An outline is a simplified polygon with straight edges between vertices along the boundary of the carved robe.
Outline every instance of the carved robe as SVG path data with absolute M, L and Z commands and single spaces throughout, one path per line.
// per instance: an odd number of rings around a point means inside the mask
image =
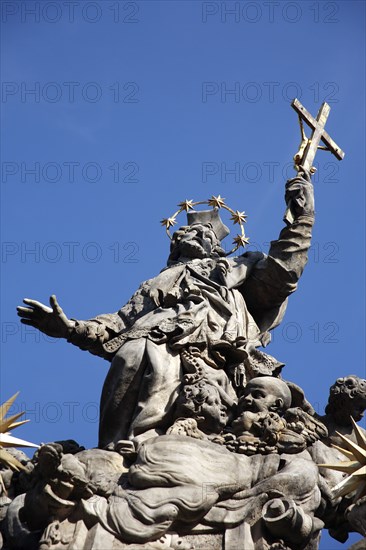
M 267 345 L 270 340 L 269 331 L 281 322 L 287 305 L 287 297 L 294 291 L 307 261 L 313 217 L 301 216 L 291 225 L 282 230 L 278 240 L 272 242 L 268 256 L 258 252 L 248 252 L 237 258 L 196 259 L 186 263 L 178 263 L 163 270 L 158 276 L 143 283 L 126 305 L 116 313 L 101 315 L 89 321 L 77 321 L 69 341 L 90 352 L 111 360 L 111 366 L 106 378 L 101 396 L 99 446 L 104 447 L 121 439 L 145 438 L 164 433 L 171 423 L 175 402 L 182 382 L 182 370 L 179 350 L 192 346 L 199 349 L 207 362 L 216 368 L 226 368 L 233 362 L 240 361 L 240 354 L 251 348 Z M 229 386 L 227 392 L 233 394 Z

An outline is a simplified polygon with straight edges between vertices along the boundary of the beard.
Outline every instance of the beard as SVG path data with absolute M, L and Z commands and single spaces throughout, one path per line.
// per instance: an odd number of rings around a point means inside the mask
M 179 257 L 183 257 L 195 259 L 203 259 L 209 257 L 209 253 L 195 238 L 190 240 L 183 240 L 179 242 L 178 249 Z

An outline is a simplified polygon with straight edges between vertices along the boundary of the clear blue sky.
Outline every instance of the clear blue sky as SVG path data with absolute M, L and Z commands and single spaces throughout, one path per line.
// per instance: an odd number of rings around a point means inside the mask
M 125 303 L 141 281 L 156 275 L 165 263 L 170 245 L 158 221 L 174 212 L 177 203 L 185 199 L 199 200 L 220 193 L 234 209 L 247 211 L 246 231 L 254 247 L 266 251 L 270 240 L 276 238 L 282 226 L 284 182 L 294 174 L 290 164 L 299 142 L 298 118 L 289 103 L 296 95 L 314 116 L 325 99 L 332 107 L 326 130 L 347 154 L 342 163 L 326 152 L 318 152 L 315 183 L 317 219 L 310 259 L 296 294 L 291 297 L 287 313 L 267 351 L 286 363 L 283 375 L 301 386 L 317 411 L 323 412 L 330 385 L 340 376 L 353 373 L 365 378 L 365 56 L 365 2 L 330 2 L 234 2 L 166 1 L 32 2 L 2 1 L 2 200 L 1 401 L 20 390 L 19 401 L 32 423 L 18 430 L 18 436 L 38 443 L 71 438 L 88 447 L 97 445 L 97 406 L 108 363 L 60 341 L 56 342 L 19 325 L 15 309 L 25 296 L 47 302 L 49 295 L 55 293 L 68 316 L 85 320 L 99 313 L 115 311 Z M 345 547 L 325 535 L 320 548 L 330 550 Z

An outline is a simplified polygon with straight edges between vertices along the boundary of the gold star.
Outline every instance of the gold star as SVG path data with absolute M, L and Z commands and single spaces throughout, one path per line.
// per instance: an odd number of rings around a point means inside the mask
M 234 244 L 239 248 L 240 246 L 244 247 L 249 243 L 249 239 L 247 238 L 243 235 L 237 235 L 233 240 L 233 244 Z
M 186 200 L 178 204 L 178 207 L 182 210 L 184 210 L 188 212 L 191 208 L 192 210 L 194 206 L 193 204 L 193 200 L 187 200 L 186 198 Z
M 160 223 L 168 229 L 176 224 L 177 222 L 174 216 L 173 216 L 169 218 L 164 218 Z
M 215 196 L 213 195 L 208 201 L 208 205 L 214 207 L 220 208 L 224 206 L 225 206 L 225 199 L 220 196 L 221 195 Z
M 335 433 L 342 439 L 343 446 L 332 445 L 337 449 L 349 460 L 339 462 L 338 464 L 319 464 L 319 466 L 326 467 L 330 469 L 337 470 L 349 474 L 348 476 L 339 483 L 331 490 L 334 497 L 340 497 L 355 492 L 354 497 L 354 502 L 366 495 L 366 438 L 363 432 L 351 417 L 354 430 L 356 436 L 357 444 L 338 432 Z
M 245 212 L 239 212 L 238 210 L 234 212 L 233 213 L 230 219 L 235 223 L 233 224 L 238 224 L 245 223 L 246 221 L 247 216 L 246 216 Z

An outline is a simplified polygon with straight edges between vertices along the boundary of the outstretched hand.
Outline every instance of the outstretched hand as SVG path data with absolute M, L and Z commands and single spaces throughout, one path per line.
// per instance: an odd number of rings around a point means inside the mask
M 69 320 L 58 303 L 55 294 L 50 297 L 50 307 L 47 306 L 37 301 L 29 299 L 24 299 L 23 301 L 28 307 L 19 306 L 17 309 L 18 316 L 21 317 L 21 323 L 32 326 L 38 329 L 49 336 L 57 338 L 67 338 L 74 325 L 73 321 Z

